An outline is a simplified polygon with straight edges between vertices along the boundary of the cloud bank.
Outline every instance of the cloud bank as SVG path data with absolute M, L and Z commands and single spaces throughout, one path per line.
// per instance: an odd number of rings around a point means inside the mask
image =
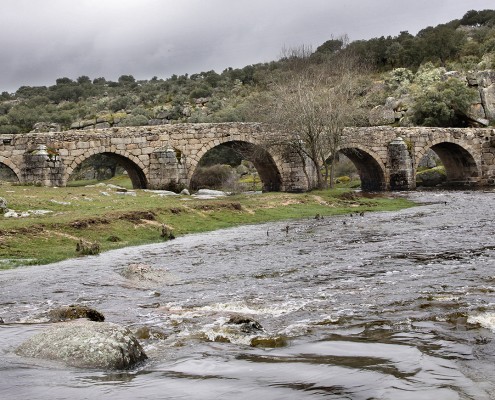
M 3 33 L 0 37 L 0 91 L 13 92 L 21 86 L 53 85 L 58 77 L 75 78 L 84 75 L 115 80 L 121 75 L 131 74 L 137 79 L 166 78 L 174 74 L 194 73 L 213 69 L 220 72 L 229 67 L 241 67 L 278 58 L 282 48 L 304 45 L 316 47 L 332 37 L 346 34 L 353 40 L 399 34 L 401 30 L 415 34 L 421 29 L 462 17 L 466 11 L 493 8 L 493 0 L 454 1 L 450 0 L 418 0 L 414 2 L 398 0 L 166 0 L 42 0 L 8 0 L 1 6 L 0 21 Z

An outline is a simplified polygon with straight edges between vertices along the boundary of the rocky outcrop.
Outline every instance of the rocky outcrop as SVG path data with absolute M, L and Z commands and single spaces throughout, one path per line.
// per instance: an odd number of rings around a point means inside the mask
M 478 90 L 478 94 L 470 108 L 467 116 L 471 121 L 473 125 L 482 127 L 490 125 L 490 121 L 495 121 L 495 70 L 487 70 L 483 71 L 471 72 L 465 74 L 455 71 L 448 71 L 444 73 L 442 79 L 454 78 L 466 83 L 467 86 L 472 87 Z M 408 116 L 414 105 L 409 95 L 405 94 L 398 98 L 390 97 L 387 98 L 385 104 L 374 107 L 369 114 L 369 122 L 370 126 L 381 126 L 397 124 L 401 126 L 411 126 Z
M 81 319 L 76 321 L 57 324 L 33 336 L 16 349 L 16 354 L 21 356 L 62 362 L 67 365 L 82 368 L 90 368 L 112 370 L 129 369 L 148 358 L 137 340 L 128 329 L 112 323 L 90 321 Z
M 373 126 L 390 125 L 395 123 L 395 113 L 393 109 L 386 106 L 380 106 L 382 105 L 374 107 L 369 114 L 369 123 Z
M 468 85 L 477 88 L 480 94 L 480 98 L 479 103 L 474 104 L 473 107 L 475 111 L 475 115 L 486 121 L 487 126 L 490 120 L 495 120 L 495 70 L 486 70 L 482 71 L 469 73 L 466 78 Z

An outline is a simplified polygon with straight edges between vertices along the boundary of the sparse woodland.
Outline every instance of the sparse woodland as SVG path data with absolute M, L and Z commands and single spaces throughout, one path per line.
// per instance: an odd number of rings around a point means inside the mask
M 266 120 L 266 110 L 279 110 L 290 101 L 298 110 L 305 99 L 286 96 L 288 88 L 302 88 L 306 84 L 321 86 L 327 97 L 330 91 L 335 101 L 337 79 L 341 79 L 343 73 L 332 66 L 352 58 L 352 80 L 346 80 L 352 87 L 347 86 L 346 101 L 338 100 L 341 104 L 352 105 L 352 111 L 340 109 L 337 125 L 368 125 L 367 112 L 377 106 L 383 105 L 388 98 L 405 99 L 407 113 L 396 120 L 397 125 L 467 126 L 479 123 L 476 118 L 468 117 L 471 105 L 476 102 L 476 91 L 466 84 L 466 73 L 495 69 L 495 10 L 468 11 L 461 19 L 421 30 L 416 36 L 403 31 L 394 37 L 383 37 L 351 42 L 343 38 L 331 38 L 315 50 L 307 48 L 285 51 L 279 60 L 238 69 L 228 68 L 221 72 L 209 71 L 188 75 L 174 76 L 164 79 L 154 77 L 149 80 L 137 80 L 131 75 L 121 75 L 116 82 L 100 77 L 81 76 L 75 79 L 64 77 L 57 79 L 54 85 L 37 87 L 22 86 L 14 93 L 3 92 L 0 96 L 0 134 L 11 134 L 35 131 L 53 131 L 91 127 L 102 127 L 159 124 L 179 122 L 217 122 Z M 325 117 L 336 121 L 335 110 Z M 486 123 L 493 126 L 494 120 L 485 116 Z M 342 123 L 340 114 L 348 116 Z M 308 76 L 314 82 L 308 83 Z

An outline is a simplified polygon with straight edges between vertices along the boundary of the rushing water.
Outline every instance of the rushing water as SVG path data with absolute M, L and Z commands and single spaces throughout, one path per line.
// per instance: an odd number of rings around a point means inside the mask
M 494 192 L 420 192 L 409 195 L 425 205 L 402 211 L 289 222 L 288 233 L 282 223 L 249 226 L 184 237 L 165 243 L 131 248 L 45 266 L 29 267 L 0 272 L 0 315 L 6 323 L 0 326 L 0 399 L 383 399 L 406 400 L 495 399 L 495 251 Z M 26 338 L 46 327 L 42 315 L 54 307 L 76 303 L 89 305 L 105 314 L 107 321 L 126 325 L 138 334 L 150 360 L 133 370 L 114 372 L 68 368 L 56 363 L 21 358 L 12 351 Z M 143 263 L 166 272 L 162 283 L 130 281 L 122 276 L 122 269 L 130 263 Z M 263 332 L 243 332 L 226 323 L 234 312 L 249 316 L 263 325 Z

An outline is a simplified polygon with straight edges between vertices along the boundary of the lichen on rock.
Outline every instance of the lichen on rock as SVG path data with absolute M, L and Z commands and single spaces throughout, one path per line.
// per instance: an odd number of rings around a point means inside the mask
M 67 365 L 82 368 L 90 368 L 112 370 L 129 369 L 148 358 L 138 341 L 128 329 L 113 323 L 88 321 L 84 318 L 79 320 L 57 324 L 35 335 L 16 348 L 16 354 L 22 356 L 63 362 Z

